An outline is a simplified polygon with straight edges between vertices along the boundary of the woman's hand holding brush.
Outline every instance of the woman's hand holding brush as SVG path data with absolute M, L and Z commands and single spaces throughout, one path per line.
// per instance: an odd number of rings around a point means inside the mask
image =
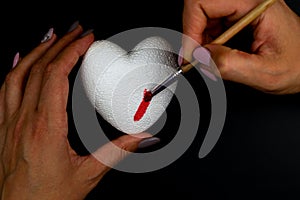
M 242 83 L 265 92 L 275 94 L 288 94 L 300 92 L 300 58 L 299 54 L 300 46 L 300 19 L 286 4 L 283 0 L 279 0 L 254 21 L 251 24 L 253 32 L 253 39 L 251 47 L 251 51 L 247 52 L 242 51 L 218 44 L 211 44 L 211 42 L 233 24 L 255 7 L 263 1 L 261 0 L 247 0 L 243 1 L 227 0 L 185 0 L 184 5 L 183 22 L 184 34 L 190 37 L 209 50 L 222 78 L 226 80 Z M 185 58 L 192 58 L 192 52 L 198 52 L 195 43 L 191 43 L 183 38 L 183 54 Z

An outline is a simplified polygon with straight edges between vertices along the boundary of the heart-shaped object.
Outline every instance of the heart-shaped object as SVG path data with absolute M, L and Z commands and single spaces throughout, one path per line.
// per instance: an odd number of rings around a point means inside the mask
M 175 91 L 177 85 L 177 81 L 173 82 L 169 87 L 153 97 L 148 107 L 144 107 L 143 111 L 139 110 L 139 115 L 143 114 L 142 118 L 136 121 L 135 117 L 142 101 L 145 89 L 150 89 L 161 82 L 168 76 L 176 71 L 177 62 L 171 46 L 165 39 L 157 36 L 153 36 L 145 39 L 135 46 L 129 53 L 116 44 L 107 40 L 102 40 L 96 41 L 90 46 L 83 59 L 80 69 L 81 79 L 88 98 L 99 114 L 116 129 L 128 134 L 133 134 L 143 132 L 152 126 L 161 116 L 165 111 L 171 100 Z

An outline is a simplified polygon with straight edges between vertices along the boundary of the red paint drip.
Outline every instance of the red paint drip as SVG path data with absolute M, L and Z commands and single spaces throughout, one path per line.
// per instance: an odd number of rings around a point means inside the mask
M 144 91 L 144 95 L 143 99 L 138 108 L 134 116 L 134 121 L 139 121 L 144 115 L 147 110 L 148 107 L 152 98 L 152 93 L 146 89 Z

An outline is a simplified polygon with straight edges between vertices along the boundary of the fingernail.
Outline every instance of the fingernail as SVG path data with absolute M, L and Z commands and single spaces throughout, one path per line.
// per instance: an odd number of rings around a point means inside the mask
M 149 147 L 154 145 L 160 142 L 160 139 L 156 137 L 149 137 L 151 138 L 146 138 L 141 141 L 138 145 L 138 149 L 141 149 Z
M 183 62 L 183 48 L 181 47 L 178 54 L 178 65 L 181 66 Z
M 202 47 L 200 47 L 196 48 L 193 52 L 193 57 L 201 63 L 208 66 L 210 65 L 211 54 L 210 53 L 206 48 Z
M 48 32 L 46 33 L 41 41 L 41 43 L 44 43 L 48 41 L 52 38 L 54 30 L 53 28 L 50 28 Z
M 209 78 L 214 81 L 217 81 L 217 77 L 211 72 L 214 71 L 214 70 L 211 65 L 211 55 L 208 49 L 207 49 L 203 47 L 197 47 L 193 52 L 193 57 L 206 67 L 208 67 L 208 69 L 205 69 L 200 67 L 200 69 L 203 73 L 204 74 Z
M 84 33 L 80 35 L 80 39 L 81 38 L 93 32 L 94 30 L 95 29 L 90 29 L 84 32 Z
M 17 52 L 15 56 L 14 56 L 12 68 L 16 68 L 14 67 L 16 66 L 18 62 L 20 57 L 19 56 L 19 52 Z
M 209 71 L 205 69 L 201 68 L 200 69 L 203 73 L 204 74 L 209 78 L 214 81 L 216 82 L 217 80 L 216 76 Z
M 68 33 L 71 32 L 76 29 L 79 25 L 79 21 L 75 21 L 70 27 L 68 31 Z

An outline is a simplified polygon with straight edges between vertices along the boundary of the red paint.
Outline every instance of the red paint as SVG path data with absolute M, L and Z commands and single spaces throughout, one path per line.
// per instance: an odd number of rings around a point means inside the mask
M 146 89 L 144 91 L 144 95 L 143 99 L 138 108 L 134 116 L 134 121 L 139 121 L 144 115 L 149 105 L 152 98 L 152 93 Z

